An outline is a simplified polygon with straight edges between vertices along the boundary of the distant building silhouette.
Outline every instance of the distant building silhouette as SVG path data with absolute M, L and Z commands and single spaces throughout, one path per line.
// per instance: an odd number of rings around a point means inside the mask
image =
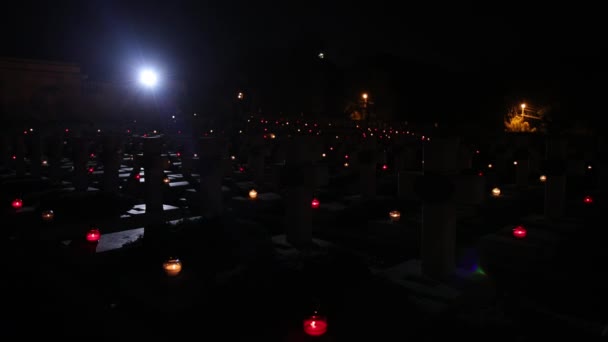
M 77 64 L 51 61 L 8 58 L 0 58 L 0 115 L 6 125 L 21 125 L 25 123 L 37 124 L 47 124 L 55 122 L 73 122 L 77 123 L 98 122 L 129 122 L 138 121 L 143 122 L 162 120 L 163 125 L 177 122 L 185 117 L 185 96 L 186 88 L 183 83 L 173 80 L 164 80 L 157 90 L 152 91 L 143 89 L 133 81 L 122 82 L 90 80 Z

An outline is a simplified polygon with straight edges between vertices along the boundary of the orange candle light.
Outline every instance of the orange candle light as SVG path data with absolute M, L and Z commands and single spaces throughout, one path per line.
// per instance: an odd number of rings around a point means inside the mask
M 46 210 L 42 212 L 41 215 L 42 220 L 48 222 L 53 220 L 54 218 L 54 214 L 53 210 Z
M 257 198 L 258 194 L 258 193 L 255 189 L 251 189 L 253 190 L 250 190 L 249 194 L 249 198 L 253 200 Z
M 180 260 L 176 258 L 171 258 L 169 259 L 163 263 L 163 268 L 165 272 L 168 276 L 176 276 L 181 272 L 182 268 L 182 264 Z
M 395 210 L 391 211 L 389 213 L 390 220 L 393 222 L 398 222 L 400 220 L 401 214 L 399 211 Z
M 501 191 L 500 189 L 496 187 L 497 188 L 493 188 L 491 192 L 493 197 L 499 197 L 501 195 Z

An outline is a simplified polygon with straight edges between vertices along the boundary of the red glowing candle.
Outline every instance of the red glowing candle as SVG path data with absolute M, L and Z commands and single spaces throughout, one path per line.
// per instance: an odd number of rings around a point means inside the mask
M 385 163 L 382 167 L 382 170 L 387 170 L 388 168 L 388 167 Z
M 584 203 L 587 204 L 592 204 L 593 202 L 593 198 L 590 196 L 585 196 L 583 200 Z
M 16 198 L 18 199 L 14 199 L 11 204 L 14 209 L 18 209 L 22 208 L 23 204 L 23 203 L 22 199 Z
M 89 174 L 90 173 L 93 173 L 94 171 L 94 167 L 93 169 L 92 167 L 88 169 Z
M 318 209 L 320 206 L 320 202 L 317 198 L 313 198 L 311 202 L 311 207 L 314 209 Z
M 514 237 L 521 239 L 521 238 L 525 238 L 527 234 L 527 230 L 522 226 L 518 226 L 514 228 L 512 232 Z
M 95 242 L 99 241 L 101 235 L 99 229 L 95 228 L 93 228 L 89 230 L 86 235 L 86 240 L 90 242 Z
M 135 177 L 136 180 L 139 180 L 141 178 L 140 174 L 136 174 Z
M 327 329 L 327 320 L 323 317 L 314 315 L 304 320 L 303 326 L 305 333 L 311 336 L 320 336 L 326 333 Z

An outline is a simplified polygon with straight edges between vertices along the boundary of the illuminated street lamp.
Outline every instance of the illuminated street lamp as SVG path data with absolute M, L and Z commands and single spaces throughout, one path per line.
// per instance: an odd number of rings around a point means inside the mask
M 158 82 L 158 75 L 154 70 L 150 69 L 142 69 L 139 74 L 139 82 L 144 86 L 148 88 L 153 88 L 157 86 Z
M 525 113 L 526 104 L 524 102 L 522 105 L 521 103 L 522 115 L 522 117 Z

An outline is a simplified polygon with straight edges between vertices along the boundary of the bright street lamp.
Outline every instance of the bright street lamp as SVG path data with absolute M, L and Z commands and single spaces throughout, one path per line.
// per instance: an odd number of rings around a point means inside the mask
M 158 81 L 158 76 L 156 72 L 150 69 L 144 69 L 140 71 L 139 76 L 139 82 L 144 86 L 148 88 L 153 88 L 157 85 Z
M 525 104 L 521 104 L 522 111 L 522 115 L 524 115 L 525 114 L 524 109 L 525 111 L 526 104 L 524 103 Z

